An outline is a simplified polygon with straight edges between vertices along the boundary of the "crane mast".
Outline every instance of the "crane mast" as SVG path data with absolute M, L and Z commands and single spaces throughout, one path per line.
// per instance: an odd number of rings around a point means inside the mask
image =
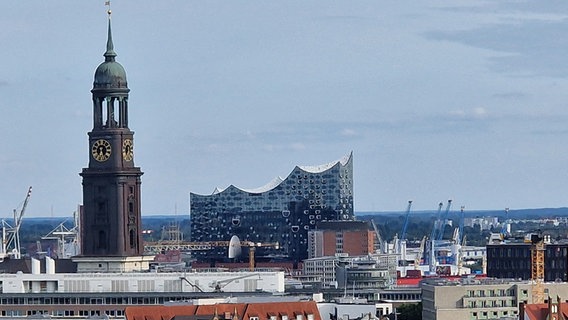
M 531 262 L 532 302 L 535 304 L 540 303 L 544 303 L 545 296 L 544 287 L 545 265 L 544 257 L 545 253 L 545 245 L 544 238 L 539 234 L 532 234 L 530 239 L 531 245 Z

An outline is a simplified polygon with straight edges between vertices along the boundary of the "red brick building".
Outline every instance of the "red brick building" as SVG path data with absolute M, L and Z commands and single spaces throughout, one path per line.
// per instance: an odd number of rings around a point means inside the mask
M 326 256 L 333 256 L 338 253 L 346 253 L 352 256 L 367 255 L 373 253 L 374 243 L 374 233 L 370 228 L 368 222 L 360 221 L 326 221 L 318 224 L 316 229 L 308 232 L 308 257 L 311 258 Z

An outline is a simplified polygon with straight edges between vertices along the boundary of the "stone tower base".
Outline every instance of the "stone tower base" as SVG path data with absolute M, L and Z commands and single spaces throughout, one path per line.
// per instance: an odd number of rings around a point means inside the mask
M 77 273 L 84 273 L 95 272 L 110 273 L 133 272 L 140 272 L 149 271 L 149 263 L 154 260 L 154 256 L 142 256 L 120 257 L 111 257 L 113 256 L 105 257 L 96 257 L 78 256 L 72 258 L 72 261 L 77 263 Z

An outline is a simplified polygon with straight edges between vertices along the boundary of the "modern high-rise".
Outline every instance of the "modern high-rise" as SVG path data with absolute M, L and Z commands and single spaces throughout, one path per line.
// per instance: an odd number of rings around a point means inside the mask
M 209 195 L 190 194 L 191 240 L 200 242 L 217 241 L 228 241 L 235 234 L 240 240 L 258 243 L 280 243 L 278 251 L 273 253 L 282 255 L 287 259 L 297 262 L 308 258 L 308 231 L 314 229 L 319 221 L 354 220 L 353 201 L 353 168 L 352 153 L 337 161 L 317 166 L 296 166 L 285 179 L 278 177 L 263 187 L 251 190 L 239 188 L 232 185 L 223 190 L 217 189 Z

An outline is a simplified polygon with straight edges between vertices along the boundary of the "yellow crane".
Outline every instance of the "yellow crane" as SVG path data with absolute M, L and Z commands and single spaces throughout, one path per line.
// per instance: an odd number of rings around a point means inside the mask
M 544 238 L 539 234 L 532 234 L 530 239 L 531 245 L 531 279 L 532 285 L 531 289 L 532 293 L 532 300 L 533 304 L 540 303 L 544 303 L 545 296 L 544 289 L 545 260 L 544 256 L 545 252 L 545 245 Z
M 154 254 L 171 250 L 193 251 L 200 250 L 209 250 L 218 247 L 231 247 L 231 241 L 213 241 L 195 242 L 173 241 L 161 241 L 157 243 L 146 242 L 144 246 L 145 253 Z M 256 248 L 263 247 L 267 247 L 277 249 L 281 248 L 278 242 L 270 243 L 262 243 L 245 240 L 241 241 L 237 238 L 238 244 L 242 247 L 249 247 L 249 269 L 254 272 L 255 264 L 255 254 Z

